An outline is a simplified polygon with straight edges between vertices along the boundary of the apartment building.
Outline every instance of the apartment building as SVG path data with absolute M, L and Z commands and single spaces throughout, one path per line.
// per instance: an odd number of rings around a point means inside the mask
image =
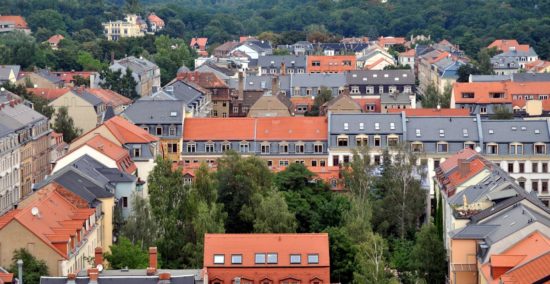
M 141 37 L 145 35 L 142 23 L 143 21 L 140 16 L 133 14 L 127 14 L 124 20 L 111 21 L 102 23 L 104 29 L 104 33 L 108 40 L 113 41 L 119 40 L 120 38 L 133 37 Z
M 20 200 L 20 168 L 19 170 L 20 162 L 20 145 L 17 134 L 10 128 L 4 125 L 3 120 L 0 124 L 0 202 L 0 214 L 8 210 L 12 209 L 15 204 Z
M 137 84 L 136 89 L 137 94 L 142 97 L 152 95 L 154 88 L 159 89 L 161 85 L 160 74 L 160 70 L 157 65 L 150 61 L 141 57 L 137 58 L 133 56 L 129 56 L 119 60 L 115 60 L 109 67 L 112 71 L 120 71 L 125 75 L 126 70 L 130 70 L 134 79 Z
M 357 60 L 355 55 L 337 55 L 331 56 L 315 55 L 307 56 L 307 62 L 306 73 L 340 73 L 355 70 L 357 66 Z

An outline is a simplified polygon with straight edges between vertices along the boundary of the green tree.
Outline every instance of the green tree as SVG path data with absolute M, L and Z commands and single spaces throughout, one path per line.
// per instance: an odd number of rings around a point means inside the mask
M 429 85 L 428 86 L 422 98 L 421 103 L 423 108 L 436 108 L 440 103 L 440 95 L 436 87 L 433 83 Z
M 14 93 L 22 98 L 31 102 L 35 110 L 42 114 L 50 119 L 54 112 L 54 108 L 48 105 L 49 101 L 41 97 L 35 95 L 27 90 L 25 86 L 12 84 L 8 82 L 1 86 L 7 90 Z
M 321 88 L 320 93 L 316 96 L 315 97 L 313 105 L 311 109 L 304 115 L 309 116 L 319 116 L 320 114 L 320 110 L 321 106 L 333 99 L 331 90 L 323 86 L 321 86 Z
M 329 237 L 330 260 L 331 276 L 331 282 L 346 283 L 351 283 L 353 280 L 353 275 L 356 268 L 355 263 L 356 247 L 353 242 L 353 241 L 347 232 L 344 227 L 332 227 L 327 230 Z
M 501 120 L 505 120 L 512 119 L 514 115 L 513 114 L 510 110 L 510 109 L 505 106 L 496 105 L 493 110 L 494 112 L 493 116 L 492 114 L 491 117 L 492 119 Z
M 125 3 L 124 8 L 125 12 L 130 13 L 136 14 L 140 13 L 141 9 L 140 1 L 138 0 L 125 0 Z
M 147 268 L 148 264 L 148 252 L 140 247 L 138 244 L 132 244 L 131 241 L 124 237 L 120 237 L 117 243 L 110 246 L 110 252 L 105 253 L 105 258 L 108 262 L 111 269 L 120 269 L 124 268 L 135 269 L 142 269 Z
M 100 71 L 107 67 L 103 64 L 100 60 L 94 58 L 91 53 L 84 51 L 79 51 L 77 57 L 77 63 L 81 65 L 83 70 L 90 71 Z
M 102 81 L 100 84 L 101 88 L 109 89 L 129 98 L 134 99 L 139 98 L 136 90 L 137 83 L 134 78 L 130 69 L 128 69 L 123 73 L 119 70 L 113 71 L 108 68 L 103 68 L 100 73 L 100 77 Z
M 374 233 L 369 233 L 367 241 L 360 243 L 357 247 L 357 253 L 355 259 L 357 267 L 356 271 L 354 272 L 353 283 L 396 283 L 394 284 L 400 283 L 387 270 L 386 256 L 387 252 L 387 245 L 385 240 L 381 236 Z
M 74 86 L 79 86 L 90 87 L 90 80 L 78 75 L 77 75 L 73 77 L 74 81 Z
M 446 267 L 446 254 L 442 239 L 438 235 L 436 227 L 430 223 L 423 226 L 416 238 L 416 242 L 411 253 L 410 257 L 413 268 L 418 272 L 420 278 L 423 278 L 428 283 L 445 283 Z
M 33 12 L 27 17 L 27 21 L 32 30 L 36 30 L 39 28 L 44 28 L 55 33 L 63 32 L 67 30 L 67 27 L 63 19 L 63 15 L 57 11 L 52 9 L 45 9 L 43 10 L 37 10 Z
M 55 132 L 63 134 L 63 140 L 68 143 L 69 143 L 79 136 L 83 131 L 79 128 L 75 127 L 73 119 L 69 116 L 67 107 L 63 106 L 58 108 L 56 114 L 54 122 L 52 128 Z
M 244 205 L 241 214 L 245 219 L 252 220 L 253 226 L 253 231 L 256 233 L 292 233 L 296 232 L 297 222 L 294 214 L 290 212 L 282 194 L 275 189 L 271 189 L 266 193 L 256 193 L 252 198 L 252 202 L 253 206 Z
M 194 57 L 186 43 L 180 39 L 172 39 L 165 35 L 161 35 L 155 39 L 156 52 L 151 59 L 158 65 L 161 70 L 161 82 L 165 84 L 172 80 L 176 75 L 177 71 L 182 65 L 193 66 Z
M 121 232 L 124 237 L 130 240 L 133 244 L 139 246 L 142 250 L 146 250 L 149 247 L 154 246 L 156 240 L 158 236 L 158 224 L 153 218 L 149 201 L 136 194 L 134 194 L 131 199 L 132 211 L 123 226 Z
M 49 276 L 49 271 L 46 262 L 43 260 L 38 259 L 34 256 L 27 250 L 23 248 L 14 251 L 13 253 L 12 262 L 8 270 L 12 273 L 14 273 L 14 277 L 18 278 L 19 274 L 17 262 L 19 260 L 23 260 L 23 283 L 40 283 L 40 276 Z
M 444 206 L 441 193 L 436 194 L 438 195 L 436 207 L 435 220 L 435 225 L 439 236 L 443 241 L 444 227 L 443 218 L 443 214 Z

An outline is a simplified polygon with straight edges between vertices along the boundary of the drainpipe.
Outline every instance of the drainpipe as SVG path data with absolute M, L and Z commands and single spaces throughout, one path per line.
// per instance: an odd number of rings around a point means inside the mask
M 19 276 L 18 282 L 19 284 L 23 284 L 23 261 L 24 260 L 20 259 L 17 261 L 18 269 L 18 278 Z

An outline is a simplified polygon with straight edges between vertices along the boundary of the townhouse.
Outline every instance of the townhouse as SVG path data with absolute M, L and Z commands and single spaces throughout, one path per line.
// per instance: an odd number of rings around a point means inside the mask
M 45 69 L 40 69 L 33 72 L 20 72 L 17 79 L 16 84 L 26 86 L 26 87 L 43 88 L 55 89 L 64 87 L 64 81 L 50 71 Z
M 190 46 L 192 49 L 196 51 L 199 56 L 203 57 L 207 57 L 208 55 L 208 53 L 206 49 L 207 48 L 208 38 L 197 38 L 195 37 L 191 39 Z
M 109 67 L 110 70 L 115 71 L 121 71 L 124 75 L 126 72 L 126 70 L 130 70 L 134 79 L 137 84 L 136 89 L 137 94 L 142 97 L 151 95 L 155 86 L 157 89 L 161 87 L 160 74 L 160 70 L 158 66 L 150 61 L 145 59 L 141 57 L 137 58 L 133 56 L 130 56 L 119 60 L 115 60 Z
M 259 40 L 252 38 L 250 38 L 243 41 L 238 45 L 230 51 L 230 54 L 236 55 L 240 53 L 247 57 L 251 59 L 258 59 L 262 56 L 273 55 L 273 49 L 269 41 Z
M 360 54 L 357 59 L 357 69 L 368 70 L 382 70 L 388 66 L 392 66 L 396 64 L 395 58 L 385 49 L 377 44 L 373 44 L 366 49 L 363 54 Z
M 243 283 L 309 283 L 313 284 L 330 283 L 330 265 L 328 241 L 328 234 L 323 233 L 319 234 L 206 234 L 204 244 L 204 268 L 205 274 L 204 279 L 206 283 L 219 284 L 236 282 Z
M 212 112 L 211 105 L 211 92 L 203 88 L 194 82 L 196 79 L 191 75 L 188 79 L 187 74 L 183 76 L 179 76 L 168 83 L 159 91 L 154 93 L 151 97 L 145 97 L 140 99 L 141 101 L 154 100 L 171 100 L 183 103 L 186 107 L 186 115 L 203 117 L 208 115 Z
M 91 209 L 85 201 L 58 184 L 51 184 L 19 204 L 18 208 L 12 210 L 0 217 L 0 242 L 2 246 L 0 253 L 0 266 L 7 266 L 11 264 L 14 250 L 24 248 L 39 259 L 44 260 L 51 275 L 61 276 L 90 267 L 85 258 L 93 254 L 94 248 L 103 245 L 101 236 L 103 215 L 101 206 Z
M 178 78 L 179 78 L 197 85 L 209 93 L 211 103 L 208 107 L 210 111 L 209 115 L 213 117 L 227 117 L 230 112 L 230 105 L 234 97 L 228 85 L 222 80 L 218 78 L 214 72 L 196 72 L 186 72 L 178 73 Z
M 425 93 L 428 88 L 431 85 L 435 86 L 440 93 L 444 92 L 446 88 L 451 87 L 454 82 L 458 79 L 458 69 L 463 65 L 469 63 L 469 60 L 458 47 L 445 40 L 427 47 L 419 51 L 419 47 L 416 48 L 417 57 L 415 61 L 417 65 L 416 69 L 418 74 L 419 86 L 421 93 Z
M 491 63 L 495 74 L 502 75 L 508 75 L 514 73 L 518 73 L 520 70 L 525 69 L 526 65 L 527 64 L 538 60 L 538 55 L 532 47 L 530 47 L 526 50 L 513 48 L 502 53 L 496 55 L 491 58 Z
M 0 124 L 0 214 L 12 208 L 20 200 L 20 186 L 21 182 L 20 177 L 20 148 L 21 146 L 17 135 L 14 130 L 4 125 L 3 120 Z
M 217 159 L 223 156 L 224 152 L 232 150 L 246 156 L 254 155 L 266 161 L 268 167 L 284 167 L 292 163 L 302 163 L 308 166 L 317 167 L 327 167 L 327 121 L 325 117 L 262 117 L 260 118 L 227 118 L 223 119 L 211 118 L 185 118 L 183 138 L 184 145 L 181 157 L 185 165 L 193 163 L 206 162 L 210 164 L 215 164 Z
M 159 17 L 153 12 L 152 12 L 147 16 L 147 20 L 149 24 L 149 30 L 154 33 L 163 29 L 164 29 L 165 25 L 165 24 L 164 20 Z
M 180 101 L 166 100 L 138 100 L 124 111 L 121 115 L 135 125 L 143 129 L 150 134 L 159 138 L 162 156 L 176 162 L 180 159 L 180 155 L 182 148 L 182 135 L 186 108 L 184 103 Z

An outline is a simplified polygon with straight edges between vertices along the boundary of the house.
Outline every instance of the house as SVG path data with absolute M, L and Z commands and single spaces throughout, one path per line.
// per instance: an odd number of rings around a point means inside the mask
M 30 28 L 28 27 L 27 23 L 23 17 L 18 15 L 0 15 L 0 33 L 6 32 L 17 31 L 22 31 L 27 34 L 30 34 L 31 32 Z
M 439 93 L 444 93 L 447 88 L 451 87 L 454 82 L 458 79 L 458 69 L 463 65 L 467 64 L 469 60 L 461 55 L 461 51 L 456 49 L 453 45 L 447 42 L 432 46 L 432 50 L 418 56 L 417 60 L 418 64 L 417 66 L 418 70 L 419 88 L 421 93 L 425 93 L 429 86 L 435 86 Z M 435 50 L 434 47 L 440 48 Z
M 195 69 L 194 71 L 199 72 L 209 72 L 213 73 L 221 80 L 227 83 L 228 83 L 231 78 L 236 78 L 237 74 L 237 72 L 231 69 L 226 67 L 220 66 L 214 62 L 210 61 L 206 61 L 206 62 Z
M 101 100 L 107 109 L 109 107 L 113 109 L 115 115 L 119 114 L 130 105 L 132 104 L 132 100 L 113 91 L 108 89 L 96 88 L 90 88 L 85 91 Z
M 317 54 L 321 54 L 326 56 L 343 55 L 354 55 L 358 57 L 365 54 L 369 47 L 369 43 L 319 43 L 314 45 Z
M 408 108 L 406 109 L 388 109 L 386 113 L 399 113 L 403 112 L 408 117 L 414 117 L 418 116 L 423 117 L 423 116 L 432 117 L 440 116 L 441 117 L 462 117 L 469 116 L 470 114 L 469 110 L 465 109 L 439 108 Z
M 80 128 L 84 132 L 88 131 L 93 128 L 102 123 L 106 108 L 105 103 L 99 98 L 89 92 L 89 90 L 82 88 L 75 88 L 53 100 L 48 105 L 54 107 L 56 114 L 62 106 L 63 107 L 67 108 L 67 113 L 73 120 L 75 127 Z
M 360 70 L 356 71 L 351 71 L 346 73 L 346 79 L 350 96 L 381 96 L 384 94 L 395 94 L 393 93 L 413 95 L 416 92 L 414 71 L 410 70 Z
M 356 57 L 353 55 L 321 56 L 319 55 L 312 55 L 307 57 L 307 62 L 306 73 L 340 73 L 348 71 L 356 70 L 357 61 Z
M 182 101 L 164 100 L 138 100 L 124 111 L 121 116 L 125 118 L 135 125 L 143 129 L 153 136 L 160 138 L 160 145 L 163 157 L 171 159 L 173 161 L 178 161 L 182 150 L 182 138 L 185 109 L 185 105 Z
M 324 88 L 331 91 L 333 98 L 344 92 L 347 84 L 345 73 L 307 73 L 305 74 L 287 74 L 287 76 L 280 76 L 280 91 L 291 97 L 314 97 L 321 93 Z
M 26 90 L 34 95 L 42 98 L 50 102 L 54 100 L 71 91 L 71 88 L 49 89 L 51 88 L 27 88 Z
M 20 72 L 17 79 L 16 84 L 21 85 L 28 87 L 41 88 L 50 88 L 48 89 L 63 88 L 64 86 L 64 81 L 56 76 L 48 70 L 44 69 L 40 69 L 34 72 Z
M 370 46 L 366 49 L 365 53 L 359 56 L 357 60 L 357 68 L 367 70 L 383 70 L 387 66 L 391 66 L 396 65 L 395 58 L 387 51 L 382 47 L 376 44 Z
M 416 49 L 410 49 L 406 51 L 399 53 L 398 60 L 398 64 L 404 66 L 410 66 L 412 70 L 415 66 Z
M 495 48 L 500 52 L 503 52 L 514 51 L 514 50 L 526 52 L 529 51 L 530 47 L 528 44 L 519 44 L 517 40 L 511 39 L 495 39 L 491 44 L 487 46 L 488 49 Z
M 0 253 L 0 265 L 7 266 L 12 263 L 13 251 L 17 249 L 25 248 L 38 259 L 44 260 L 48 268 L 49 273 L 56 276 L 61 276 L 90 267 L 89 262 L 82 261 L 95 247 L 104 245 L 101 231 L 105 229 L 102 225 L 103 218 L 101 206 L 90 208 L 84 199 L 67 190 L 64 186 L 52 183 L 34 194 L 19 204 L 19 206 L 0 217 L 0 240 L 3 249 Z
M 248 117 L 286 117 L 294 115 L 292 102 L 283 94 L 277 92 L 275 96 L 273 92 L 268 91 L 255 102 L 250 108 L 248 113 Z
M 329 113 L 358 113 L 362 112 L 362 108 L 360 104 L 349 95 L 343 93 L 334 98 L 328 102 L 327 102 L 320 107 L 320 114 L 325 115 Z
M 20 164 L 20 144 L 17 133 L 13 129 L 6 125 L 4 121 L 0 121 L 0 165 L 3 165 L 0 169 L 0 175 L 2 179 L 0 183 L 0 215 L 6 211 L 12 209 L 15 204 L 20 200 L 20 172 L 19 168 Z
M 3 84 L 7 82 L 14 84 L 16 83 L 20 70 L 20 66 L 18 65 L 0 65 L 0 84 Z
M 59 34 L 58 34 L 51 36 L 47 41 L 47 42 L 52 50 L 57 50 L 60 42 L 64 39 L 64 36 Z
M 228 41 L 215 48 L 213 52 L 214 57 L 220 58 L 229 56 L 231 51 L 239 45 L 240 43 L 236 41 Z
M 149 24 L 149 30 L 154 33 L 155 32 L 162 30 L 165 26 L 165 22 L 153 12 L 152 12 L 147 16 L 147 20 Z
M 210 94 L 210 99 L 211 103 L 209 107 L 211 109 L 209 115 L 213 117 L 227 117 L 230 112 L 229 108 L 232 100 L 232 93 L 228 85 L 222 80 L 217 77 L 215 73 L 211 72 L 198 72 L 187 72 L 179 73 L 178 77 L 185 81 L 191 82 L 192 84 L 196 85 L 205 90 Z
M 366 43 L 368 44 L 370 42 L 369 37 L 346 37 L 348 38 L 343 38 L 339 41 L 342 43 L 347 44 L 362 43 Z
M 40 280 L 40 284 L 65 284 L 76 283 L 91 284 L 108 282 L 114 284 L 128 284 L 132 283 L 155 284 L 202 284 L 207 279 L 203 280 L 201 269 L 160 269 L 158 263 L 158 253 L 156 247 L 150 247 L 148 251 L 149 253 L 149 261 L 147 269 L 124 269 L 120 270 L 102 269 L 97 269 L 97 267 L 103 267 L 104 262 L 103 257 L 103 251 L 101 247 L 95 248 L 95 257 L 91 256 L 95 268 L 92 268 L 75 273 L 70 273 L 66 276 L 62 277 L 42 276 Z
M 537 60 L 529 63 L 526 63 L 524 69 L 529 73 L 550 73 L 550 61 L 541 60 Z
M 141 190 L 144 197 L 148 196 L 148 186 L 146 182 L 150 173 L 155 165 L 155 159 L 161 152 L 159 138 L 152 135 L 144 129 L 133 124 L 119 116 L 115 116 L 97 127 L 82 135 L 71 143 L 69 150 L 71 151 L 79 147 L 84 144 L 89 140 L 99 135 L 120 146 L 127 150 L 131 158 L 137 169 L 137 175 L 139 179 L 137 191 Z
M 258 58 L 257 69 L 258 67 L 258 75 L 282 75 L 300 73 L 306 73 L 306 56 L 286 55 L 282 56 L 272 55 L 262 56 Z
M 539 58 L 537 54 L 534 49 L 530 47 L 527 51 L 513 49 L 496 55 L 491 58 L 491 63 L 495 74 L 500 75 L 508 75 L 513 73 L 517 73 L 521 70 L 526 68 L 526 64 L 533 62 L 538 60 Z
M 390 49 L 389 48 L 394 46 L 395 45 L 405 45 L 406 41 L 407 40 L 403 37 L 399 37 L 387 36 L 389 37 L 380 36 L 377 40 L 377 44 L 386 49 Z
M 330 267 L 328 241 L 328 236 L 325 232 L 318 234 L 249 234 L 245 235 L 231 234 L 206 234 L 204 244 L 204 271 L 210 283 L 216 284 L 229 283 L 237 279 L 241 283 L 330 283 Z
M 124 20 L 111 21 L 102 23 L 104 30 L 105 35 L 109 41 L 116 41 L 121 38 L 132 37 L 142 37 L 145 35 L 141 17 L 137 15 L 133 14 L 127 14 Z M 146 23 L 145 25 L 145 31 L 146 29 Z
M 416 94 L 396 93 L 385 93 L 380 96 L 381 113 L 385 113 L 390 109 L 401 109 L 416 108 Z
M 278 45 L 276 48 L 280 50 L 284 50 L 288 51 L 292 54 L 297 55 L 310 55 L 315 53 L 315 49 L 313 44 L 307 41 L 299 41 L 294 44 L 290 45 Z
M 89 88 L 99 88 L 100 76 L 98 72 L 94 71 L 51 71 L 50 73 L 58 77 L 64 81 L 64 87 L 78 87 L 77 80 L 78 77 L 85 80 L 89 82 Z
M 153 93 L 153 88 L 160 88 L 161 84 L 160 77 L 160 70 L 158 66 L 152 62 L 141 57 L 137 58 L 133 56 L 129 56 L 119 60 L 115 60 L 109 67 L 112 71 L 121 71 L 123 76 L 127 71 L 125 70 L 130 70 L 134 79 L 137 84 L 136 89 L 137 94 L 142 97 L 149 96 Z
M 244 54 L 248 57 L 252 59 L 259 59 L 259 57 L 273 54 L 273 50 L 271 44 L 267 41 L 261 40 L 249 39 L 243 42 L 242 42 L 237 46 L 231 50 L 230 55 L 236 52 L 240 52 Z
M 265 161 L 270 168 L 287 166 L 291 163 L 300 163 L 314 167 L 327 165 L 326 155 L 326 136 L 327 122 L 325 117 L 264 117 L 250 118 L 186 118 L 183 136 L 184 146 L 182 153 L 182 159 L 185 165 L 192 163 L 206 162 L 211 165 L 227 151 L 232 149 L 245 156 L 255 155 Z
M 12 93 L 2 89 L 0 91 L 0 124 L 3 125 L 4 131 L 10 131 L 17 135 L 17 140 L 20 145 L 19 152 L 18 167 L 20 170 L 18 174 L 20 181 L 19 194 L 19 198 L 23 198 L 32 192 L 31 184 L 42 181 L 50 171 L 49 158 L 49 142 L 48 135 L 50 132 L 48 118 L 37 112 L 19 97 Z
M 191 38 L 190 47 L 196 51 L 199 55 L 199 56 L 206 57 L 208 56 L 208 53 L 206 49 L 207 47 L 208 38 L 198 38 L 194 37 L 192 39 Z
M 183 103 L 186 107 L 186 115 L 195 116 L 207 116 L 211 110 L 211 93 L 194 82 L 191 78 L 187 79 L 187 76 L 178 76 L 164 86 L 162 90 L 154 94 L 149 98 L 142 98 L 143 101 L 152 100 L 174 100 Z

